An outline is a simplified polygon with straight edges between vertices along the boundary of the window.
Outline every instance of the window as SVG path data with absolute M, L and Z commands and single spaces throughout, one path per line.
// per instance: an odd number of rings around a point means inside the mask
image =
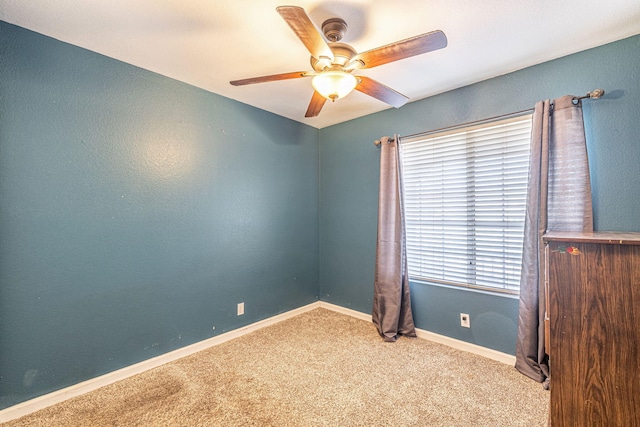
M 531 114 L 480 125 L 401 139 L 401 153 L 409 277 L 413 279 L 517 294 L 519 290 L 530 144 Z

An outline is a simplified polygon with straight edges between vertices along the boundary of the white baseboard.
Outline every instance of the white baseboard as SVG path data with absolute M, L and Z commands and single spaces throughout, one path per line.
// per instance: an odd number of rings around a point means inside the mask
M 469 352 L 475 354 L 510 365 L 515 365 L 515 356 L 495 350 L 435 333 L 429 331 L 416 328 L 416 333 L 418 338 L 425 339 L 451 347 L 458 350 Z M 336 305 L 324 302 L 320 302 L 320 307 L 328 309 L 366 321 L 372 321 L 371 315 Z
M 371 314 L 364 313 L 362 312 L 347 308 L 337 305 L 325 302 L 320 301 L 320 308 L 324 308 L 343 314 L 366 321 L 371 322 L 372 318 Z
M 29 414 L 69 399 L 86 393 L 173 361 L 247 334 L 320 307 L 320 302 L 315 302 L 307 305 L 237 329 L 175 350 L 167 353 L 123 368 L 83 382 L 38 397 L 7 408 L 0 411 L 0 424 Z
M 515 356 L 485 347 L 480 346 L 475 344 L 459 340 L 453 338 L 428 331 L 416 328 L 416 332 L 418 337 L 448 346 L 458 350 L 469 352 L 478 355 L 500 362 L 514 366 L 516 361 Z
M 317 308 L 324 308 L 369 322 L 372 320 L 372 315 L 333 304 L 319 301 L 307 305 L 202 341 L 184 347 L 170 352 L 103 375 L 39 397 L 23 402 L 0 411 L 0 424 L 26 415 L 72 398 L 176 360 L 255 331 Z M 430 340 L 460 350 L 469 352 L 514 366 L 515 356 L 423 330 L 417 328 L 416 332 L 419 338 Z

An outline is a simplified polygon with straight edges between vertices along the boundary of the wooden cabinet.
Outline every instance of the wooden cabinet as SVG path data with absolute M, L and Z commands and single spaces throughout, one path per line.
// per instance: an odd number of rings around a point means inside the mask
M 549 340 L 547 350 L 550 366 L 550 423 L 554 426 L 640 426 L 640 233 L 567 233 L 553 232 L 544 237 L 546 255 L 545 263 Z

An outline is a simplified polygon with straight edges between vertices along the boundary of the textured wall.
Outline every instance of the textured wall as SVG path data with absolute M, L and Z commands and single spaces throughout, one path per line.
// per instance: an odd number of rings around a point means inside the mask
M 320 134 L 320 273 L 320 299 L 365 312 L 371 311 L 376 232 L 379 150 L 372 144 L 375 139 L 391 134 L 409 135 L 532 108 L 537 101 L 569 94 L 582 95 L 597 87 L 608 91 L 604 99 L 585 101 L 584 112 L 594 198 L 595 227 L 599 230 L 640 231 L 640 75 L 640 35 L 631 38 L 549 62 L 408 104 L 400 109 L 390 110 L 323 129 Z M 417 327 L 455 338 L 514 354 L 518 307 L 518 299 L 413 283 L 413 308 Z M 471 329 L 460 328 L 459 312 L 471 314 Z
M 318 300 L 318 130 L 70 45 L 0 22 L 0 402 L 0 408 L 58 389 Z M 236 303 L 245 302 L 245 316 L 236 317 Z
M 603 87 L 608 95 L 602 100 L 586 102 L 584 110 L 593 184 L 597 229 L 640 231 L 640 75 L 640 36 L 560 59 L 319 131 L 85 50 L 0 22 L 0 408 L 64 387 L 305 304 L 320 299 L 370 313 L 375 252 L 379 153 L 372 140 L 395 133 L 406 135 L 530 108 L 539 100 Z M 421 328 L 513 354 L 517 316 L 517 299 L 413 283 L 415 322 Z M 460 329 L 458 312 L 471 313 L 472 329 Z M 246 316 L 236 317 L 236 303 L 246 302 Z

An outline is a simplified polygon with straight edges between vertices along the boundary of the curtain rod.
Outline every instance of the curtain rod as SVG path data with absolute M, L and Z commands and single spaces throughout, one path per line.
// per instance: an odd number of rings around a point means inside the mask
M 482 124 L 486 122 L 491 122 L 500 119 L 505 119 L 522 115 L 533 112 L 535 110 L 532 108 L 530 109 L 522 110 L 520 111 L 492 117 L 464 123 L 432 130 L 427 132 L 423 132 L 400 137 L 400 139 L 422 137 L 441 132 L 445 131 L 453 130 L 470 126 Z
M 586 95 L 578 97 L 574 97 L 571 102 L 575 105 L 577 105 L 578 101 L 584 99 L 590 98 L 595 99 L 601 98 L 605 93 L 606 92 L 602 89 L 597 89 L 587 93 Z
M 468 122 L 461 124 L 437 129 L 425 132 L 399 137 L 400 139 L 405 138 L 421 137 L 447 130 L 454 130 L 457 128 L 461 128 L 469 126 L 476 125 L 500 119 L 504 119 L 521 115 L 533 112 L 533 108 L 529 109 L 523 110 L 517 112 L 496 116 L 475 121 Z M 581 99 L 597 99 L 602 97 L 606 92 L 602 89 L 596 89 L 583 96 L 577 97 L 573 97 L 572 102 L 576 106 Z M 382 142 L 379 140 L 375 140 L 373 145 L 379 146 Z M 388 143 L 394 142 L 394 138 L 390 138 Z

